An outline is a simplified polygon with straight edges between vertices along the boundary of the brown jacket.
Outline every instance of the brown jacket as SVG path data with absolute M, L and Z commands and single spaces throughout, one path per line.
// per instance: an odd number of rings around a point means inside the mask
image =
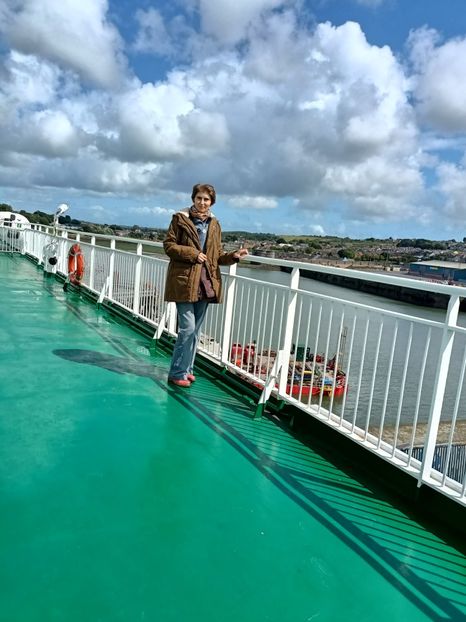
M 170 260 L 168 268 L 165 290 L 165 300 L 171 302 L 197 302 L 199 298 L 199 292 L 202 264 L 197 262 L 198 253 L 202 252 L 197 231 L 189 216 L 189 207 L 174 214 L 164 242 L 164 249 Z M 205 252 L 207 259 L 205 266 L 216 296 L 215 302 L 221 302 L 221 282 L 220 265 L 231 265 L 238 261 L 234 256 L 234 252 L 224 254 L 221 242 L 221 229 L 218 220 L 212 215 L 207 235 Z

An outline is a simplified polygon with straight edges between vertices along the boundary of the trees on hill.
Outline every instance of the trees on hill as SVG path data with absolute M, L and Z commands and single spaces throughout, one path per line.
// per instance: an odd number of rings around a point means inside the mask
M 425 239 L 401 239 L 398 243 L 398 247 L 407 247 L 418 248 L 426 250 L 445 250 L 448 246 L 446 242 L 433 241 Z

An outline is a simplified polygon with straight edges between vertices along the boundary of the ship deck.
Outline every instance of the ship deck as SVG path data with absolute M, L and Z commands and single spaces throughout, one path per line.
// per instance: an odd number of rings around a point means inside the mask
M 114 622 L 202 620 L 294 622 L 463 620 L 466 613 L 466 559 L 461 551 L 409 515 L 377 489 L 357 478 L 341 459 L 332 461 L 332 448 L 303 441 L 273 415 L 255 421 L 253 403 L 217 378 L 202 372 L 189 390 L 166 386 L 169 357 L 163 349 L 152 351 L 151 340 L 71 290 L 65 293 L 61 284 L 19 256 L 0 255 L 0 388 L 1 512 L 0 579 L 3 593 L 0 603 L 1 622 L 58 621 Z

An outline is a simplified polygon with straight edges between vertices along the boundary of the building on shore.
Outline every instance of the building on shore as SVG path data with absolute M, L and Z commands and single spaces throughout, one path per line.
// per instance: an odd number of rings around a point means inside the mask
M 466 283 L 466 263 L 435 260 L 423 261 L 414 262 L 409 265 L 409 274 L 418 277 L 441 281 L 461 283 Z

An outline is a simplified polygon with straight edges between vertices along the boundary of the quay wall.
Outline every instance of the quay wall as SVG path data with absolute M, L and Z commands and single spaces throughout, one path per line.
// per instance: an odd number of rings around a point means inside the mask
M 350 276 L 346 276 L 318 272 L 318 271 L 303 269 L 301 272 L 302 276 L 308 278 L 334 285 L 408 303 L 416 305 L 442 309 L 446 309 L 448 304 L 448 296 L 438 293 L 414 289 L 407 286 L 400 286 L 358 279 Z M 462 299 L 460 307 L 461 311 L 466 311 L 466 299 Z M 280 269 L 285 272 L 291 272 L 291 268 L 283 265 Z

